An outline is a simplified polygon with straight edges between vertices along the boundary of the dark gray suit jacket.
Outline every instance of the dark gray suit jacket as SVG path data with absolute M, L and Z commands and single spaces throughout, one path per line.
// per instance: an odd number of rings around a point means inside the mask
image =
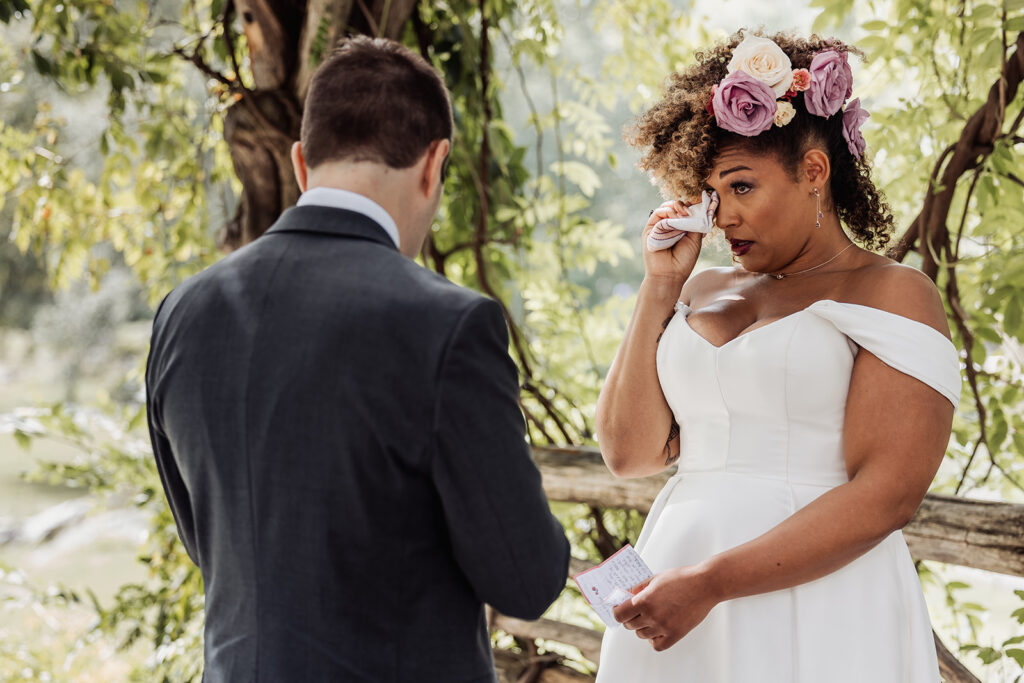
M 483 602 L 510 616 L 537 619 L 565 586 L 569 549 L 561 527 L 551 515 L 525 440 L 516 369 L 507 352 L 507 329 L 498 305 L 403 258 L 382 228 L 362 214 L 334 208 L 304 206 L 287 210 L 266 235 L 182 284 L 165 299 L 156 315 L 146 379 L 150 430 L 160 475 L 185 548 L 202 571 L 206 592 L 205 681 L 209 683 L 353 681 L 495 681 Z

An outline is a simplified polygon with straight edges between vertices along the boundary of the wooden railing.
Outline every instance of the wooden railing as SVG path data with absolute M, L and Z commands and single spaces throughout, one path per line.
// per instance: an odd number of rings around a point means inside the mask
M 979 501 L 928 493 L 912 522 L 902 530 L 912 554 L 917 560 L 932 560 L 1017 576 L 1024 576 L 1024 505 Z M 606 469 L 598 450 L 591 448 L 538 448 L 533 449 L 535 461 L 541 471 L 544 488 L 550 500 L 578 502 L 601 508 L 625 508 L 647 513 L 656 495 L 670 476 L 668 472 L 647 478 L 626 480 L 616 478 Z M 576 647 L 587 660 L 599 665 L 601 634 L 594 630 L 549 619 L 528 622 L 493 613 L 490 618 L 492 627 L 513 635 L 532 648 L 534 638 L 558 642 Z M 498 649 L 494 654 L 500 674 L 511 683 L 562 683 L 592 681 L 593 677 L 582 674 L 558 663 L 557 657 L 528 653 L 518 658 Z M 942 675 L 948 683 L 977 683 L 977 680 L 936 637 L 936 644 Z M 574 559 L 570 569 L 570 575 L 586 569 L 590 563 Z

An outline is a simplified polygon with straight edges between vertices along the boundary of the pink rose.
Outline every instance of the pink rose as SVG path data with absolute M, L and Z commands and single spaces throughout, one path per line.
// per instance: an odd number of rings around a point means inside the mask
M 754 136 L 772 127 L 777 108 L 776 96 L 773 90 L 764 83 L 742 71 L 736 71 L 721 81 L 712 99 L 712 104 L 718 125 L 724 129 L 745 136 Z
M 852 93 L 852 73 L 845 53 L 828 50 L 816 54 L 810 65 L 810 82 L 805 95 L 805 105 L 809 112 L 818 116 L 829 117 L 839 111 L 846 100 Z
M 811 79 L 811 73 L 806 69 L 795 69 L 793 72 L 793 79 L 790 87 L 790 91 L 795 92 L 801 92 L 808 89 Z
M 855 98 L 848 103 L 843 114 L 843 135 L 847 142 L 850 152 L 855 158 L 860 159 L 866 148 L 866 142 L 860 130 L 862 124 L 870 115 L 867 111 L 861 108 L 859 98 Z

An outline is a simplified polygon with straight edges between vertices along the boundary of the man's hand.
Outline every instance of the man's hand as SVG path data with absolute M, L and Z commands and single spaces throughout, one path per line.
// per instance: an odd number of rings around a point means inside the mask
M 666 650 L 677 642 L 704 620 L 713 607 L 720 601 L 704 568 L 700 566 L 688 566 L 662 572 L 630 590 L 636 595 L 615 608 L 613 612 L 616 619 L 628 629 L 635 631 L 638 637 L 649 641 L 656 651 Z

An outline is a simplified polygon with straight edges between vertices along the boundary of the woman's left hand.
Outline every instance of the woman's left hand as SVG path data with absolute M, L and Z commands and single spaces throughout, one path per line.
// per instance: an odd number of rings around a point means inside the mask
M 705 568 L 699 565 L 677 568 L 659 573 L 646 582 L 633 588 L 634 597 L 616 607 L 613 612 L 616 619 L 640 638 L 648 640 L 656 651 L 662 651 L 672 646 L 699 624 L 719 601 Z

